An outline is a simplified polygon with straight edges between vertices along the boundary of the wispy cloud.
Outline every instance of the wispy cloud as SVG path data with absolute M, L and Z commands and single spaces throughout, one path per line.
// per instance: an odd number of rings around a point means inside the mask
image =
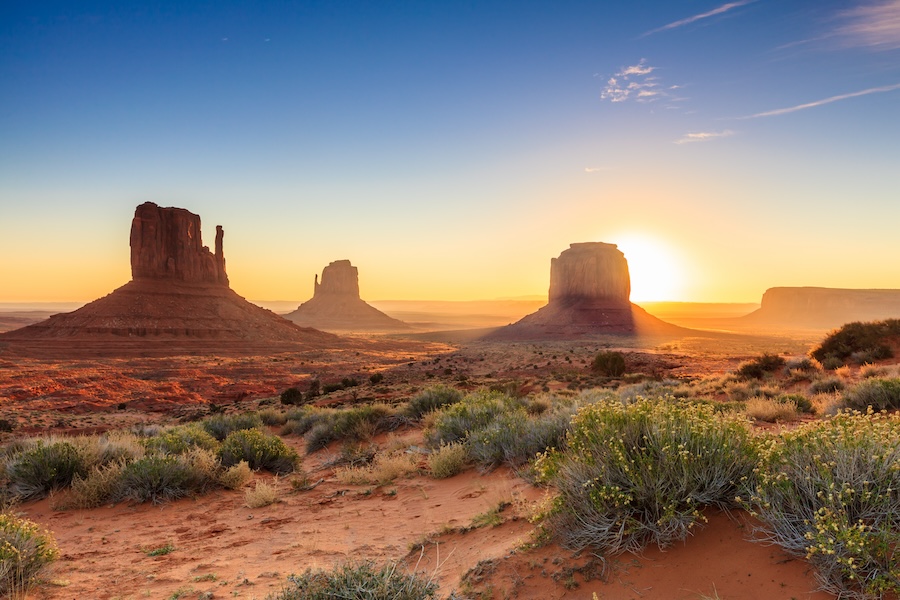
M 667 95 L 661 87 L 657 76 L 652 74 L 657 68 L 647 65 L 645 59 L 641 59 L 638 64 L 622 68 L 614 75 L 607 80 L 606 85 L 601 95 L 601 99 L 613 102 L 623 102 L 627 100 L 635 100 L 639 102 L 648 102 L 656 100 Z
M 710 141 L 716 139 L 734 135 L 734 132 L 730 130 L 722 130 L 724 131 L 704 132 L 698 132 L 688 133 L 678 140 L 673 143 L 680 144 Z
M 832 103 L 847 99 L 878 93 L 884 93 L 900 89 L 900 83 L 897 84 L 871 88 L 855 92 L 833 96 L 828 98 L 790 107 L 777 109 L 758 113 L 741 117 L 738 119 L 751 119 L 763 117 L 776 116 L 787 114 Z
M 850 46 L 868 47 L 881 50 L 891 50 L 900 48 L 900 0 L 882 0 L 877 2 L 870 2 L 839 13 L 839 18 L 844 22 L 835 32 Z
M 736 8 L 755 2 L 757 0 L 741 0 L 734 2 L 729 2 L 709 11 L 679 20 L 649 31 L 644 33 L 641 37 L 645 37 L 657 33 L 664 31 L 678 28 L 692 23 L 724 13 Z

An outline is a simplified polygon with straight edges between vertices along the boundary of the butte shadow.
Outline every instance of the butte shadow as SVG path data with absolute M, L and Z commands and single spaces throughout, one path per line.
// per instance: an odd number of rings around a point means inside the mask
M 605 335 L 634 338 L 671 338 L 704 333 L 670 324 L 650 314 L 630 301 L 630 277 L 626 258 L 616 245 L 599 242 L 573 243 L 556 258 L 551 259 L 551 272 L 548 304 L 512 324 L 496 330 L 482 337 L 486 341 L 498 341 L 583 340 Z
M 348 260 L 338 260 L 331 263 L 323 269 L 320 284 L 317 274 L 314 283 L 314 297 L 302 304 L 294 311 L 283 316 L 296 324 L 330 331 L 372 333 L 398 333 L 412 331 L 412 326 L 391 317 L 362 300 L 360 296 L 358 278 L 358 269 Z
M 181 208 L 162 208 L 148 201 L 136 208 L 130 234 L 132 281 L 73 312 L 54 315 L 44 321 L 0 335 L 0 350 L 6 353 L 43 357 L 94 356 L 159 356 L 185 354 L 255 353 L 337 347 L 346 343 L 335 335 L 297 325 L 244 299 L 231 289 L 225 269 L 222 227 L 218 225 L 214 253 L 202 244 L 199 216 Z

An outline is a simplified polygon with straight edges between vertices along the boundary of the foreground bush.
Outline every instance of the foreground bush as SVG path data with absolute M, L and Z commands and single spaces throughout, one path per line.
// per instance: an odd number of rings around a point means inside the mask
M 547 518 L 547 524 L 566 546 L 578 549 L 593 546 L 604 552 L 638 551 L 650 542 L 662 547 L 684 538 L 702 516 L 700 510 L 707 505 L 726 507 L 732 505 L 742 482 L 754 469 L 757 451 L 745 420 L 739 416 L 717 413 L 708 405 L 685 405 L 662 399 L 647 400 L 640 397 L 630 406 L 614 400 L 603 400 L 581 409 L 573 419 L 565 450 L 549 452 L 538 460 L 536 470 L 541 480 L 554 484 L 559 494 Z
M 605 377 L 618 377 L 622 375 L 626 372 L 626 365 L 624 356 L 621 352 L 613 351 L 602 351 L 597 354 L 593 360 L 591 368 L 593 372 Z
M 841 413 L 830 420 L 808 424 L 771 441 L 763 450 L 751 501 L 760 518 L 765 522 L 768 539 L 797 555 L 806 557 L 815 567 L 824 589 L 843 598 L 880 598 L 886 593 L 900 593 L 900 559 L 894 551 L 900 546 L 900 417 L 880 414 Z
M 307 570 L 303 575 L 290 575 L 286 586 L 269 600 L 332 600 L 338 598 L 344 600 L 424 600 L 437 598 L 437 584 L 413 574 L 399 572 L 397 564 L 389 564 L 379 567 L 370 562 L 358 564 L 347 564 L 337 567 L 331 571 Z
M 421 392 L 409 400 L 404 412 L 413 419 L 420 419 L 426 414 L 449 405 L 456 403 L 463 399 L 463 394 L 457 389 L 442 385 L 438 385 L 426 389 Z
M 156 504 L 206 492 L 210 488 L 216 484 L 215 458 L 206 451 L 196 450 L 192 453 L 176 456 L 167 456 L 151 455 L 124 465 L 112 487 L 112 501 L 129 499 L 139 502 L 149 501 Z
M 233 432 L 226 437 L 221 446 L 218 453 L 221 464 L 225 467 L 231 467 L 245 460 L 252 469 L 265 469 L 277 474 L 285 474 L 293 471 L 299 460 L 299 455 L 276 436 L 269 434 L 257 429 L 247 429 Z
M 39 574 L 51 563 L 58 558 L 58 550 L 52 536 L 33 522 L 3 511 L 0 515 L 0 595 L 11 598 L 24 598 Z
M 83 457 L 72 443 L 64 442 L 46 443 L 39 439 L 33 447 L 12 457 L 7 464 L 6 471 L 9 482 L 9 489 L 13 496 L 26 500 L 44 497 L 50 492 L 69 486 L 75 476 L 84 476 L 88 470 Z

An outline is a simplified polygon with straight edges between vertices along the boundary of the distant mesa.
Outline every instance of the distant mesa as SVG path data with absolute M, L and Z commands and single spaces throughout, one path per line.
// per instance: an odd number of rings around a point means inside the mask
M 882 320 L 890 318 L 900 318 L 900 289 L 849 289 L 814 287 L 776 287 L 765 290 L 759 309 L 741 319 L 744 324 L 799 329 L 828 329 L 838 327 L 849 322 Z
M 368 304 L 360 298 L 357 267 L 352 266 L 350 260 L 338 260 L 331 263 L 323 269 L 320 283 L 317 274 L 314 279 L 314 296 L 284 317 L 299 325 L 330 331 L 374 333 L 384 333 L 410 331 L 412 326 L 389 316 Z
M 44 321 L 0 335 L 0 342 L 35 342 L 32 349 L 46 353 L 75 352 L 113 355 L 135 353 L 162 355 L 186 352 L 254 351 L 284 346 L 335 345 L 340 339 L 331 334 L 298 326 L 271 312 L 249 302 L 230 289 L 225 267 L 222 226 L 217 227 L 214 253 L 202 245 L 200 216 L 180 208 L 162 208 L 148 201 L 136 208 L 130 235 L 132 281 L 73 312 L 55 315 Z
M 630 302 L 630 277 L 626 258 L 614 243 L 589 242 L 572 244 L 556 258 L 551 259 L 549 301 L 546 306 L 514 323 L 488 335 L 483 339 L 512 341 L 523 340 L 554 340 L 577 339 L 606 334 L 617 335 L 675 335 L 691 331 L 662 321 Z

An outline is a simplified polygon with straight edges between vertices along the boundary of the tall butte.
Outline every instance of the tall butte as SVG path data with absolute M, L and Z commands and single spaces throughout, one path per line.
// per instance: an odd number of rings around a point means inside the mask
M 529 340 L 580 339 L 602 334 L 623 335 L 667 335 L 687 331 L 657 318 L 630 302 L 630 277 L 626 258 L 614 243 L 590 242 L 574 243 L 557 258 L 551 259 L 549 298 L 548 304 L 517 322 L 489 334 L 485 339 L 510 341 Z
M 389 316 L 363 301 L 360 296 L 357 267 L 352 266 L 350 260 L 340 260 L 332 262 L 322 270 L 321 284 L 317 274 L 314 279 L 314 296 L 285 317 L 298 324 L 328 331 L 347 331 L 373 333 L 408 331 L 412 328 L 407 324 Z
M 271 312 L 249 302 L 231 290 L 226 272 L 223 248 L 224 230 L 217 226 L 214 253 L 202 244 L 200 216 L 181 208 L 164 208 L 148 201 L 136 207 L 130 234 L 132 281 L 73 312 L 55 315 L 42 322 L 0 335 L 0 341 L 11 342 L 15 349 L 24 353 L 49 355 L 72 354 L 135 354 L 168 355 L 182 353 L 255 352 L 298 347 L 337 345 L 339 338 L 331 334 L 298 326 Z

